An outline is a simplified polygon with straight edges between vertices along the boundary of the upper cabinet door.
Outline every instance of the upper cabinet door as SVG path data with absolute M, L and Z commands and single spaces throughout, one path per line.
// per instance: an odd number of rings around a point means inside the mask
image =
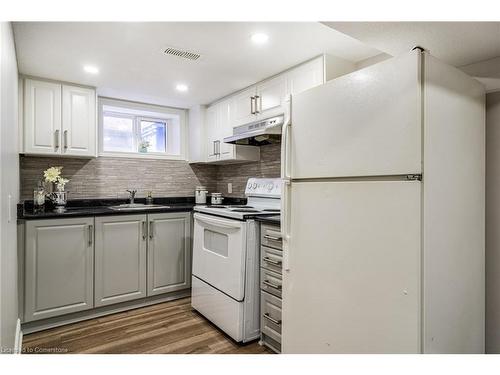
M 24 150 L 27 153 L 40 154 L 61 154 L 61 85 L 56 83 L 27 79 L 25 80 L 24 101 Z
M 205 130 L 207 146 L 206 147 L 207 161 L 209 162 L 216 161 L 218 155 L 217 150 L 217 119 L 218 115 L 216 106 L 212 106 L 207 108 L 206 115 Z
M 241 92 L 232 97 L 232 103 L 231 124 L 233 127 L 241 125 L 254 121 L 256 118 L 255 114 L 256 110 L 256 101 L 255 97 L 256 95 L 255 86 L 252 87 Z
M 233 133 L 233 128 L 230 121 L 232 108 L 231 101 L 227 100 L 217 104 L 218 120 L 218 133 L 219 137 L 218 150 L 218 156 L 220 160 L 225 160 L 233 158 L 235 145 L 224 143 L 223 139 L 232 135 Z
M 321 56 L 298 67 L 292 70 L 287 73 L 288 93 L 292 95 L 295 95 L 314 87 L 318 86 L 324 83 L 324 58 Z
M 283 113 L 284 109 L 283 105 L 286 99 L 287 93 L 287 84 L 285 75 L 280 75 L 257 85 L 256 105 L 257 107 L 256 111 L 258 118 L 265 118 Z
M 91 89 L 74 86 L 62 85 L 62 155 L 89 156 L 95 156 L 96 152 L 96 104 L 95 91 Z

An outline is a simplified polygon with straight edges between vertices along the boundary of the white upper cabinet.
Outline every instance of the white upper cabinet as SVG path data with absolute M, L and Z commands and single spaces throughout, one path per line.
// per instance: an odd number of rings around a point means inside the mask
M 235 127 L 272 116 L 284 113 L 284 103 L 287 97 L 287 79 L 286 75 L 282 74 L 255 85 L 235 95 L 231 99 L 231 115 L 229 120 L 231 127 Z
M 42 154 L 68 156 L 96 157 L 96 95 L 93 89 L 34 79 L 26 78 L 24 82 L 24 99 L 23 108 L 24 128 L 22 133 L 24 138 L 24 154 Z
M 287 72 L 288 94 L 295 95 L 309 89 L 320 85 L 324 83 L 324 58 L 321 56 Z
M 218 115 L 216 106 L 211 106 L 206 110 L 205 121 L 206 148 L 206 157 L 208 162 L 217 161 L 217 139 L 218 141 L 217 134 L 218 130 L 217 115 Z
M 231 123 L 232 114 L 234 110 L 234 101 L 230 99 L 218 102 L 207 108 L 205 116 L 206 156 L 206 162 L 228 163 L 250 161 L 256 161 L 260 160 L 260 149 L 252 146 L 236 145 L 224 143 L 224 138 L 232 135 L 233 131 Z
M 95 91 L 91 89 L 74 86 L 62 85 L 62 145 L 62 153 L 66 155 L 85 156 L 93 156 L 96 152 L 96 102 Z
M 194 138 L 190 136 L 195 147 L 204 148 L 205 160 L 200 160 L 196 151 L 190 159 L 194 162 L 226 162 L 251 161 L 260 159 L 260 147 L 228 144 L 222 142 L 224 138 L 232 135 L 234 127 L 262 120 L 288 112 L 287 101 L 290 95 L 295 95 L 317 86 L 323 85 L 326 81 L 348 73 L 355 69 L 355 63 L 331 55 L 322 55 L 296 67 L 251 86 L 224 99 L 211 105 L 206 111 L 204 121 L 204 142 L 196 142 Z M 199 128 L 198 124 L 193 124 L 193 131 Z M 194 119 L 198 118 L 196 111 L 193 111 Z
M 245 124 L 251 122 L 255 120 L 256 104 L 256 88 L 257 87 L 253 86 L 241 92 L 236 94 L 231 98 L 232 102 L 231 107 L 232 107 L 231 120 L 231 124 L 233 127 Z
M 279 75 L 257 85 L 257 92 L 255 101 L 256 103 L 256 120 L 267 118 L 276 115 L 284 113 L 284 106 L 287 96 L 287 79 L 286 75 Z
M 60 154 L 61 136 L 61 85 L 48 82 L 26 79 L 24 91 L 24 147 L 25 153 L 44 154 Z
M 218 132 L 219 140 L 218 146 L 219 160 L 225 160 L 232 159 L 234 155 L 234 149 L 236 146 L 232 144 L 224 143 L 223 139 L 227 137 L 232 135 L 232 127 L 230 122 L 232 106 L 229 100 L 227 100 L 222 102 L 217 105 L 218 121 Z

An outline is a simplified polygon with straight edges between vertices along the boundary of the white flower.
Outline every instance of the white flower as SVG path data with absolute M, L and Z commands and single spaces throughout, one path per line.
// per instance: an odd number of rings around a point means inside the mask
M 44 173 L 45 181 L 54 183 L 55 182 L 56 182 L 59 177 L 61 173 L 62 167 L 51 167 L 44 171 Z
M 66 179 L 60 176 L 56 178 L 58 179 L 57 180 L 56 183 L 57 187 L 61 190 L 63 190 L 67 182 L 68 184 L 69 180 L 70 179 Z

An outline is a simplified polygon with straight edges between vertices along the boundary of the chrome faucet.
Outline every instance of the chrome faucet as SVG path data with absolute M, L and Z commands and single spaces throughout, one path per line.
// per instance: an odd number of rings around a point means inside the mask
M 137 190 L 126 190 L 129 194 L 129 196 L 130 204 L 134 204 L 135 197 Z

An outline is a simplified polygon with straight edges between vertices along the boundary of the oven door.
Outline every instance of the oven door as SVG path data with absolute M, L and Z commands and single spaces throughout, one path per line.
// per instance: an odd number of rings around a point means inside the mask
M 194 213 L 193 266 L 192 274 L 237 301 L 243 301 L 245 292 L 245 269 L 246 247 L 246 222 L 203 214 Z

